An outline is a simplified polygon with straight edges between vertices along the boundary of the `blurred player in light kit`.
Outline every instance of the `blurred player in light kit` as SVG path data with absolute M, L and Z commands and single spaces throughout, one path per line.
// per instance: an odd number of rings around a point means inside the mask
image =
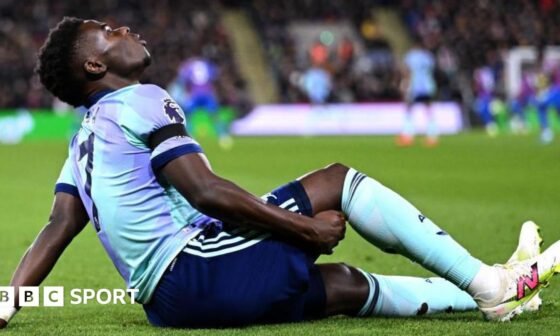
M 419 104 L 424 106 L 427 119 L 427 128 L 425 145 L 430 146 L 437 145 L 439 132 L 431 106 L 432 101 L 436 93 L 437 88 L 434 76 L 435 59 L 432 53 L 423 47 L 420 40 L 416 39 L 413 46 L 407 53 L 404 58 L 403 79 L 401 85 L 403 91 L 404 91 L 407 108 L 402 132 L 397 139 L 397 144 L 403 146 L 412 145 L 414 141 L 415 131 L 413 116 L 413 107 Z

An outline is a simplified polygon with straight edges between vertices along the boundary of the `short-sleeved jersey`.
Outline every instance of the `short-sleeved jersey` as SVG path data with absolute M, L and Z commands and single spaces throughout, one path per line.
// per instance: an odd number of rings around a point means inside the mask
M 481 96 L 485 96 L 492 95 L 495 90 L 496 82 L 494 73 L 490 67 L 486 66 L 475 69 L 474 78 L 475 87 L 477 95 Z
M 90 106 L 84 118 L 81 128 L 71 141 L 68 156 L 56 185 L 55 192 L 66 192 L 80 197 L 101 242 L 129 288 L 139 289 L 137 300 L 142 303 L 148 302 L 159 280 L 167 267 L 189 240 L 199 232 L 209 219 L 193 208 L 185 198 L 161 176 L 158 176 L 158 170 L 171 160 L 185 154 L 203 152 L 198 143 L 188 136 L 170 137 L 151 150 L 149 144 L 150 136 L 157 130 L 171 124 L 185 124 L 185 117 L 180 108 L 165 91 L 154 85 L 137 84 L 104 94 Z
M 413 49 L 405 55 L 404 61 L 410 72 L 410 81 L 408 91 L 408 95 L 414 97 L 423 95 L 434 96 L 436 89 L 436 85 L 433 74 L 435 63 L 434 57 L 429 51 L 421 49 Z
M 179 79 L 185 84 L 186 84 L 191 95 L 208 94 L 213 93 L 213 82 L 216 78 L 217 72 L 216 68 L 212 63 L 207 60 L 199 58 L 193 58 L 183 63 L 180 68 L 179 73 Z

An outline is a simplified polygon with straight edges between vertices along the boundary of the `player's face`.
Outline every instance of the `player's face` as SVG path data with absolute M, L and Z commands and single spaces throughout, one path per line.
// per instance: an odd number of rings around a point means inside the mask
M 97 58 L 107 66 L 107 71 L 126 77 L 134 73 L 140 72 L 151 63 L 151 56 L 145 47 L 146 41 L 142 40 L 138 34 L 132 33 L 128 27 L 122 27 L 114 29 L 105 23 L 92 20 L 86 20 L 81 26 L 83 40 L 85 41 L 85 45 L 86 57 L 92 56 Z

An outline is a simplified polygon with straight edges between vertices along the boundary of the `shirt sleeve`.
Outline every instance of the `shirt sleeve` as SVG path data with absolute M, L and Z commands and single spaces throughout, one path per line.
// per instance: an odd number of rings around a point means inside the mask
M 72 169 L 69 157 L 65 162 L 62 169 L 58 179 L 56 183 L 54 193 L 63 192 L 73 195 L 77 197 L 80 197 L 74 178 L 72 174 Z
M 174 136 L 160 143 L 156 148 L 149 149 L 149 140 L 151 135 L 163 127 L 175 124 L 179 124 L 186 128 L 186 117 L 180 106 L 172 99 L 166 91 L 155 85 L 147 85 L 141 85 L 131 92 L 131 94 L 126 101 L 128 108 L 121 123 L 121 126 L 127 135 L 128 141 L 135 146 L 152 150 L 151 157 L 152 168 L 156 171 L 172 160 L 180 156 L 191 153 L 203 153 L 202 149 L 198 143 L 192 138 L 188 136 Z

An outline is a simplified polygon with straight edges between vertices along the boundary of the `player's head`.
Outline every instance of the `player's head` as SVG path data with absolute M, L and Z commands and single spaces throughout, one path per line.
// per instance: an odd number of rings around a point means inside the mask
M 66 17 L 51 30 L 47 39 L 40 51 L 36 70 L 44 86 L 54 95 L 60 99 L 74 106 L 83 105 L 88 95 L 97 89 L 110 88 L 113 83 L 124 83 L 137 80 L 145 68 L 149 65 L 151 60 L 150 55 L 144 46 L 146 41 L 141 41 L 139 35 L 131 33 L 128 27 L 113 29 L 105 23 L 92 20 L 87 20 L 71 17 Z

